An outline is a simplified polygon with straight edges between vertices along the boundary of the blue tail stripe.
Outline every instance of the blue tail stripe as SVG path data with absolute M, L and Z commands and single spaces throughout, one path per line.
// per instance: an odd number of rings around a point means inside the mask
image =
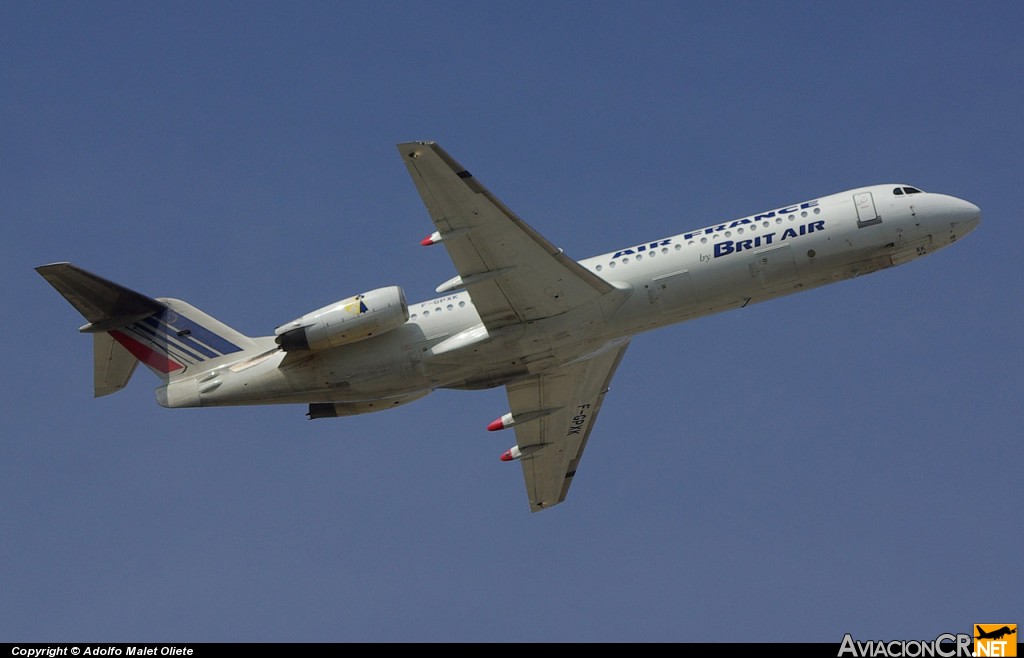
M 182 336 L 171 326 L 161 322 L 155 317 L 150 317 L 142 321 L 154 329 L 159 335 L 169 342 L 173 341 L 202 354 L 207 358 L 214 358 L 220 355 L 198 342 L 188 334 Z
M 129 330 L 136 335 L 136 337 L 144 343 L 147 343 L 181 361 L 189 363 L 198 363 L 207 359 L 186 349 L 181 346 L 170 343 L 165 336 L 157 334 L 151 327 L 146 326 L 140 322 L 136 322 Z
M 155 321 L 149 323 L 147 319 L 133 325 L 138 329 L 148 334 L 150 341 L 169 353 L 174 350 L 185 355 L 193 362 L 200 362 L 217 355 L 210 353 L 210 356 L 204 356 L 193 349 L 191 350 L 182 345 L 177 342 L 173 342 L 174 337 L 166 332 Z M 194 348 L 198 346 L 189 346 Z
M 174 311 L 168 310 L 159 316 L 160 320 L 168 325 L 175 331 L 176 337 L 183 331 L 188 331 L 189 335 L 222 355 L 243 351 L 241 347 L 214 333 L 201 325 Z

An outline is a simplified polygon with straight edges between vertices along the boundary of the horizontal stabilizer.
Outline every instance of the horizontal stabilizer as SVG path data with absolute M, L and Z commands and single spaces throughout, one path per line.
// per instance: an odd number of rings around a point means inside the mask
M 164 311 L 166 306 L 153 299 L 68 263 L 55 263 L 35 268 L 58 292 L 88 320 L 89 324 L 83 327 L 81 331 L 92 333 L 130 324 L 135 321 Z

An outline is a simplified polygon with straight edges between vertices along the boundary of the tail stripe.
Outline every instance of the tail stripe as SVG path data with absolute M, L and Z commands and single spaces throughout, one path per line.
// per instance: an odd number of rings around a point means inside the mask
M 168 309 L 158 315 L 151 316 L 110 334 L 135 357 L 159 372 L 167 374 L 183 369 L 188 365 L 196 364 L 228 354 L 239 352 L 242 348 L 173 310 Z
M 150 317 L 135 325 L 150 334 L 158 341 L 164 344 L 180 343 L 182 350 L 186 346 L 199 354 L 193 355 L 193 359 L 197 361 L 206 360 L 201 357 L 214 358 L 219 355 L 192 338 L 190 332 L 182 335 L 172 327 L 168 330 L 167 325 L 160 323 L 156 317 Z
M 145 342 L 151 343 L 157 348 L 190 363 L 195 363 L 242 351 L 241 347 L 175 311 L 169 309 L 159 315 L 155 315 L 135 323 L 129 329 Z
M 183 365 L 174 361 L 119 331 L 113 330 L 108 333 L 129 351 L 135 358 L 160 372 L 167 374 L 184 368 Z
M 191 364 L 207 360 L 199 355 L 190 351 L 179 345 L 170 342 L 167 336 L 158 334 L 154 329 L 146 326 L 140 322 L 133 325 L 127 329 L 132 333 L 142 342 L 156 348 L 157 350 L 166 352 L 180 361 L 185 361 Z
M 175 337 L 186 335 L 193 337 L 221 355 L 229 354 L 241 351 L 241 347 L 218 335 L 206 328 L 172 310 L 168 310 L 160 315 L 160 319 L 169 326 Z

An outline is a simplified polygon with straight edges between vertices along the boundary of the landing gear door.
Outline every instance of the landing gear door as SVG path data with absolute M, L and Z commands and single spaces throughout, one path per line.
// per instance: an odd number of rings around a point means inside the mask
M 881 223 L 882 219 L 878 214 L 874 203 L 872 193 L 868 192 L 863 192 L 854 195 L 853 197 L 858 217 L 858 228 L 862 228 Z

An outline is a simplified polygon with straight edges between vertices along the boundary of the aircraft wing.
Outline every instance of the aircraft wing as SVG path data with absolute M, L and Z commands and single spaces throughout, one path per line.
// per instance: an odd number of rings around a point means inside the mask
M 609 344 L 597 352 L 575 362 L 508 384 L 506 388 L 513 420 L 521 417 L 525 421 L 513 423 L 531 510 L 535 512 L 562 502 L 566 497 L 611 380 L 628 346 L 628 340 Z
M 613 290 L 612 286 L 564 254 L 512 212 L 439 146 L 433 143 L 414 142 L 399 144 L 398 148 L 437 230 L 461 278 L 450 287 L 437 290 L 466 288 L 487 329 L 493 330 L 504 326 L 560 314 Z

